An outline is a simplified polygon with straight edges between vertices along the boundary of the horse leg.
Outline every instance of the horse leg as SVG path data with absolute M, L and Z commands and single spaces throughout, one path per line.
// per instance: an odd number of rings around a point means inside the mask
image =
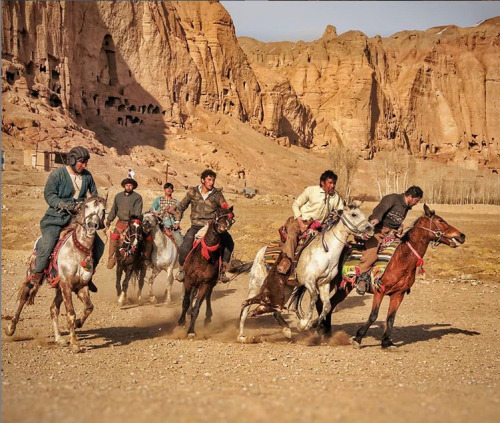
M 331 309 L 330 299 L 329 295 L 330 295 L 330 283 L 323 283 L 319 288 L 319 294 L 321 301 L 321 313 L 318 312 L 319 315 L 317 319 L 314 320 L 311 326 L 317 328 L 320 323 L 324 320 Z M 316 304 L 317 309 L 319 305 L 320 304 Z
M 149 278 L 148 280 L 149 290 L 149 301 L 152 303 L 156 302 L 155 301 L 155 297 L 153 293 L 153 284 L 155 279 L 160 272 L 161 270 L 156 267 L 153 267 L 152 273 Z
M 371 325 L 375 322 L 378 316 L 379 309 L 384 295 L 383 293 L 377 291 L 374 294 L 371 313 L 370 314 L 367 322 L 360 328 L 359 328 L 353 341 L 353 347 L 360 349 L 362 339 L 366 334 Z
M 206 326 L 210 323 L 212 319 L 213 313 L 211 305 L 211 295 L 213 290 L 213 286 L 208 288 L 208 290 L 206 298 L 206 316 L 204 321 L 204 325 Z
M 139 270 L 138 290 L 137 295 L 137 301 L 140 303 L 142 300 L 142 290 L 144 286 L 144 281 L 146 273 L 146 268 L 145 266 L 141 266 L 141 267 Z
M 68 343 L 62 337 L 60 332 L 58 319 L 60 311 L 60 307 L 63 300 L 61 289 L 56 288 L 56 294 L 52 304 L 50 308 L 50 313 L 52 321 L 54 332 L 55 342 L 60 345 L 65 345 Z
M 282 330 L 284 335 L 287 339 L 291 339 L 292 335 L 291 330 L 288 324 L 279 311 L 274 311 L 273 314 L 274 318 L 277 320 L 279 325 L 283 328 Z
M 188 310 L 191 303 L 191 295 L 194 291 L 193 287 L 189 289 L 185 289 L 182 305 L 182 312 L 178 322 L 179 327 L 180 326 L 184 326 L 185 324 L 186 318 L 186 314 Z
M 318 329 L 318 333 L 328 336 L 331 336 L 332 329 L 331 320 L 332 315 L 337 305 L 343 301 L 347 297 L 351 291 L 351 290 L 346 287 L 342 289 L 337 288 L 335 293 L 329 301 L 330 303 L 330 310 L 325 317 L 323 321 L 319 323 Z M 318 309 L 318 313 L 320 312 Z
M 237 339 L 240 342 L 245 342 L 246 338 L 244 334 L 244 325 L 247 317 L 250 310 L 250 304 L 242 306 L 240 316 L 239 331 Z M 255 297 L 261 289 L 261 285 L 257 284 L 255 279 L 251 279 L 250 284 L 250 289 L 247 298 L 248 299 Z
M 316 303 L 318 299 L 318 292 L 316 288 L 314 280 L 306 280 L 304 284 L 309 292 L 311 299 L 309 309 L 304 319 L 300 319 L 297 328 L 300 331 L 306 330 L 310 327 L 312 319 L 314 308 Z
M 68 282 L 61 279 L 60 283 L 62 295 L 64 302 L 66 310 L 67 317 L 68 327 L 70 334 L 70 345 L 72 353 L 76 353 L 81 351 L 81 347 L 79 346 L 78 339 L 76 335 L 75 327 L 76 315 L 73 304 L 72 299 L 72 292 Z
M 169 304 L 170 302 L 171 304 L 171 292 L 174 280 L 173 271 L 173 265 L 168 267 L 167 267 L 166 271 L 167 275 L 167 283 L 166 288 L 164 293 L 165 303 Z
M 119 306 L 123 306 L 126 302 L 127 298 L 127 293 L 129 281 L 131 277 L 132 273 L 132 268 L 130 265 L 125 272 L 125 276 L 122 284 L 122 288 L 118 302 Z
M 396 314 L 399 307 L 404 297 L 404 292 L 399 292 L 401 293 L 396 293 L 391 296 L 388 311 L 385 330 L 383 336 L 382 341 L 382 345 L 381 343 L 382 348 L 396 348 L 395 344 L 392 341 L 390 337 L 393 327 Z
M 10 321 L 5 329 L 5 332 L 8 336 L 12 336 L 15 332 L 17 324 L 24 306 L 27 301 L 28 300 L 31 288 L 27 286 L 27 284 L 23 282 L 20 288 L 19 302 L 18 307 L 14 316 L 12 320 Z
M 200 308 L 203 301 L 206 297 L 208 293 L 208 284 L 204 284 L 198 288 L 198 291 L 196 295 L 196 300 L 194 304 L 191 308 L 191 315 L 190 324 L 188 330 L 188 338 L 195 338 L 196 334 L 194 329 L 196 320 L 199 314 Z
M 120 263 L 117 263 L 116 272 L 116 287 L 117 297 L 120 297 L 121 291 L 122 293 L 121 284 L 121 279 L 123 271 L 123 268 Z
M 75 328 L 81 328 L 86 320 L 93 311 L 94 307 L 91 301 L 89 293 L 88 287 L 84 287 L 78 291 L 77 295 L 80 300 L 84 305 L 84 309 L 81 317 L 76 319 L 75 324 Z

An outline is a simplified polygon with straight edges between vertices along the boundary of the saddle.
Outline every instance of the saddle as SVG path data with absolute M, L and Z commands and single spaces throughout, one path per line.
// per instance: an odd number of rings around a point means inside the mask
M 292 270 L 288 278 L 287 285 L 292 286 L 298 286 L 299 284 L 296 278 L 296 266 L 301 254 L 305 248 L 319 233 L 316 229 L 308 229 L 299 239 L 292 262 Z M 264 255 L 264 260 L 268 273 L 271 266 L 275 264 L 282 250 L 283 245 L 286 240 L 286 231 L 284 227 L 280 227 L 279 232 L 281 239 L 280 241 L 273 241 L 267 245 Z
M 345 289 L 347 284 L 350 284 L 350 289 L 353 289 L 356 284 L 357 278 L 360 274 L 360 260 L 364 249 L 364 244 L 358 243 L 348 243 L 348 249 L 342 264 L 342 281 L 340 285 L 340 289 Z M 370 271 L 370 282 L 373 288 L 378 289 L 381 283 L 381 279 L 387 266 L 391 259 L 397 247 L 401 242 L 401 240 L 393 236 L 387 236 L 380 246 L 378 252 L 378 257 Z
M 52 288 L 56 288 L 58 285 L 60 280 L 57 260 L 60 249 L 74 232 L 76 228 L 76 224 L 72 223 L 61 231 L 58 241 L 51 254 L 49 257 L 49 263 L 47 267 L 44 271 L 44 276 L 46 280 Z M 41 237 L 39 237 L 35 242 L 33 250 L 28 260 L 28 269 L 27 282 L 34 272 L 36 256 L 37 256 L 37 245 Z M 81 265 L 88 269 L 92 269 L 92 263 L 87 261 Z

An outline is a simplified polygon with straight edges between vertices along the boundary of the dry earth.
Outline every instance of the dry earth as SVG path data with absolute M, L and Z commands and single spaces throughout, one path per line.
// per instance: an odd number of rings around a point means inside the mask
M 241 275 L 228 285 L 217 286 L 213 300 L 214 322 L 206 328 L 199 319 L 197 340 L 186 340 L 185 330 L 176 326 L 180 311 L 181 289 L 176 281 L 172 304 L 130 304 L 120 309 L 116 303 L 113 272 L 100 266 L 96 279 L 100 291 L 92 297 L 96 309 L 79 334 L 85 353 L 73 355 L 68 349 L 55 346 L 48 311 L 54 292 L 44 285 L 34 307 L 26 307 L 14 338 L 1 333 L 2 422 L 50 422 L 61 419 L 67 423 L 94 421 L 118 422 L 195 421 L 363 421 L 494 422 L 500 418 L 499 380 L 500 342 L 498 323 L 500 300 L 499 286 L 500 208 L 487 206 L 452 207 L 437 206 L 438 213 L 467 234 L 466 244 L 456 251 L 442 245 L 426 255 L 427 277 L 419 278 L 397 315 L 394 339 L 400 347 L 394 352 L 383 351 L 379 346 L 387 300 L 383 304 L 380 316 L 360 350 L 352 349 L 349 339 L 369 314 L 371 297 L 352 294 L 333 315 L 337 334 L 330 340 L 319 339 L 313 334 L 300 334 L 295 329 L 295 316 L 287 316 L 293 327 L 293 342 L 286 340 L 270 315 L 248 321 L 249 344 L 236 343 L 239 307 L 247 292 L 248 275 Z M 45 209 L 41 186 L 16 185 L 7 175 L 2 184 L 2 326 L 14 312 L 17 288 L 25 271 L 25 261 L 38 231 L 38 222 Z M 250 200 L 231 193 L 228 198 L 235 206 L 237 222 L 232 231 L 236 241 L 236 256 L 248 261 L 265 242 L 274 238 L 274 230 L 289 214 L 292 197 L 266 194 Z M 149 204 L 155 193 L 144 189 L 145 204 Z M 161 294 L 164 283 L 160 275 L 154 291 Z M 410 222 L 421 210 L 419 206 L 409 217 Z M 367 203 L 362 208 L 368 213 L 374 205 Z

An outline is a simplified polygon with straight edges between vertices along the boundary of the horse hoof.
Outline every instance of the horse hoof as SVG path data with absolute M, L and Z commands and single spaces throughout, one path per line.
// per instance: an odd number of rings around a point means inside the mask
M 122 292 L 120 295 L 120 297 L 118 299 L 118 304 L 120 307 L 124 305 L 126 300 L 126 296 L 125 293 Z
M 73 344 L 72 346 L 71 344 L 71 352 L 75 354 L 80 353 L 84 350 L 78 345 Z
M 237 337 L 237 341 L 241 343 L 246 343 L 246 336 L 242 335 L 241 335 Z
M 157 300 L 155 296 L 151 296 L 149 297 L 149 301 L 152 305 L 153 304 L 157 303 Z
M 206 318 L 204 321 L 204 326 L 206 326 L 210 324 L 211 323 L 211 319 L 210 318 Z
M 187 338 L 191 340 L 195 339 L 196 335 L 195 333 L 188 333 Z
M 283 331 L 284 336 L 288 339 L 292 339 L 292 333 L 290 328 L 284 328 Z
M 298 331 L 302 332 L 303 331 L 306 329 L 307 329 L 308 323 L 308 321 L 302 320 L 300 320 L 297 326 Z
M 67 340 L 63 338 L 58 338 L 60 339 L 56 339 L 56 344 L 62 347 L 63 347 L 67 346 L 68 342 Z
M 382 343 L 381 348 L 386 350 L 393 351 L 397 349 L 397 347 L 394 343 L 390 342 L 386 343 Z
M 11 322 L 4 328 L 5 335 L 6 334 L 8 336 L 12 336 L 14 333 L 16 329 L 16 325 Z
M 353 347 L 356 349 L 360 349 L 361 347 L 361 343 L 357 341 L 354 339 L 353 338 L 352 343 Z
M 75 328 L 79 329 L 79 327 L 80 329 L 83 325 L 81 321 L 81 319 L 76 319 L 75 322 Z

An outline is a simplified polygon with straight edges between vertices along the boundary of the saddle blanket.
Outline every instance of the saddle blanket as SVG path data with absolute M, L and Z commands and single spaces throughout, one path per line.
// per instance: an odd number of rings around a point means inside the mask
M 317 236 L 319 232 L 315 230 L 309 230 L 307 237 L 299 239 L 298 243 L 293 260 L 293 269 L 289 276 L 288 280 L 290 284 L 295 284 L 296 280 L 296 265 L 304 248 Z M 267 272 L 270 268 L 274 263 L 275 264 L 278 257 L 282 251 L 283 242 L 278 241 L 274 241 L 269 243 L 264 254 L 264 259 Z
M 389 243 L 383 243 L 380 248 L 378 254 L 378 258 L 371 270 L 370 274 L 371 283 L 374 288 L 378 288 L 381 282 L 380 281 L 388 264 L 392 257 L 397 247 L 401 243 L 401 239 L 391 239 Z M 357 277 L 360 275 L 360 261 L 363 251 L 358 247 L 354 247 L 346 256 L 345 260 L 342 266 L 342 277 L 341 288 L 345 287 L 348 282 L 351 286 L 352 289 L 355 286 Z

